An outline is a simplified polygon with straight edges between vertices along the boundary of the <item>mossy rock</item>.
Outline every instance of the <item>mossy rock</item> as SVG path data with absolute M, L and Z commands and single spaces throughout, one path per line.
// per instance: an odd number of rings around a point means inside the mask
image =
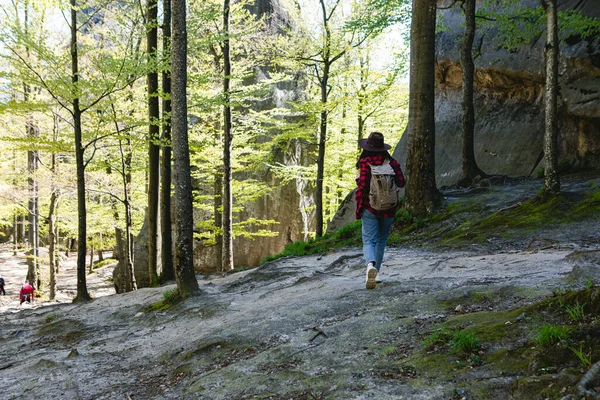
M 38 334 L 43 337 L 48 341 L 53 341 L 71 343 L 78 342 L 85 333 L 85 326 L 81 321 L 70 319 L 63 319 L 42 325 L 38 330 Z
M 511 386 L 510 391 L 514 399 L 538 399 L 542 400 L 547 399 L 560 399 L 567 395 L 577 393 L 576 386 L 580 376 L 569 373 L 573 371 L 566 371 L 559 374 L 550 374 L 528 377 L 516 380 Z

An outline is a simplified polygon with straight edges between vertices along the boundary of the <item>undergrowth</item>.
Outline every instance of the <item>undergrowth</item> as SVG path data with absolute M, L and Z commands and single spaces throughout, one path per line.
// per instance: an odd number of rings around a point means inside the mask
M 487 207 L 482 197 L 466 197 L 453 200 L 435 213 L 426 217 L 417 217 L 405 208 L 403 199 L 397 212 L 387 244 L 391 246 L 409 243 L 417 245 L 421 243 L 459 246 L 465 243 L 482 243 L 497 235 L 507 238 L 527 235 L 543 227 L 581 220 L 600 213 L 600 189 L 592 186 L 588 192 L 579 194 L 563 193 L 553 196 L 541 193 L 528 200 L 508 205 L 502 209 L 492 210 Z M 336 248 L 348 246 L 361 246 L 362 221 L 358 220 L 320 238 L 313 238 L 306 241 L 290 242 L 280 253 L 266 257 L 262 263 L 289 256 L 302 256 L 326 253 Z

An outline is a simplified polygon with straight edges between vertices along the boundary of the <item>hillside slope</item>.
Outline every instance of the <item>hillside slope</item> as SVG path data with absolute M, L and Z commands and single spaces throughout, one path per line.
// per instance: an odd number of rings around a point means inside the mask
M 591 352 L 591 362 L 599 361 L 600 345 L 597 322 L 600 294 L 595 284 L 600 281 L 600 211 L 582 221 L 557 224 L 513 240 L 499 233 L 500 243 L 486 240 L 445 244 L 434 238 L 425 243 L 417 238 L 424 232 L 414 232 L 410 245 L 390 249 L 384 262 L 385 283 L 366 291 L 360 248 L 347 248 L 320 255 L 284 258 L 247 271 L 223 276 L 198 276 L 202 293 L 181 302 L 172 301 L 173 284 L 130 293 L 104 296 L 86 304 L 49 304 L 30 309 L 5 307 L 0 311 L 1 331 L 0 383 L 5 399 L 40 397 L 62 399 L 377 399 L 520 398 L 557 398 L 578 392 L 595 383 L 577 386 L 588 369 L 570 348 Z M 515 210 L 516 201 L 530 191 L 516 182 L 510 191 L 464 194 L 448 200 L 455 204 L 481 199 L 493 209 Z M 567 327 L 571 336 L 546 347 L 535 339 L 541 327 L 548 323 Z M 598 191 L 599 178 L 567 180 L 575 194 L 584 189 Z M 481 345 L 466 349 L 455 343 L 462 333 L 475 337 Z M 568 306 L 583 305 L 583 318 L 577 322 L 569 319 Z

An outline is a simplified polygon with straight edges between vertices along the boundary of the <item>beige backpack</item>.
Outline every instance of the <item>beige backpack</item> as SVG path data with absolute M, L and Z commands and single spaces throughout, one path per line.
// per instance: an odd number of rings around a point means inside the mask
M 390 164 L 390 160 L 386 159 L 382 165 L 374 165 L 370 164 L 371 172 L 369 198 L 369 202 L 372 208 L 376 210 L 387 210 L 392 208 L 398 204 L 398 193 L 399 189 L 395 181 L 395 172 Z

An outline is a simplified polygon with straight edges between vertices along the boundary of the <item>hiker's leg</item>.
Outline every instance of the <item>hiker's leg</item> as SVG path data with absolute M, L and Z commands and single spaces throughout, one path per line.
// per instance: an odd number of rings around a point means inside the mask
M 372 213 L 367 210 L 364 210 L 362 218 L 362 230 L 363 252 L 366 263 L 372 262 L 376 261 L 376 247 L 378 238 L 379 224 L 377 219 Z
M 393 217 L 389 218 L 383 218 L 378 220 L 378 239 L 376 247 L 376 268 L 379 270 L 381 266 L 385 250 L 386 245 L 391 229 L 394 219 Z

